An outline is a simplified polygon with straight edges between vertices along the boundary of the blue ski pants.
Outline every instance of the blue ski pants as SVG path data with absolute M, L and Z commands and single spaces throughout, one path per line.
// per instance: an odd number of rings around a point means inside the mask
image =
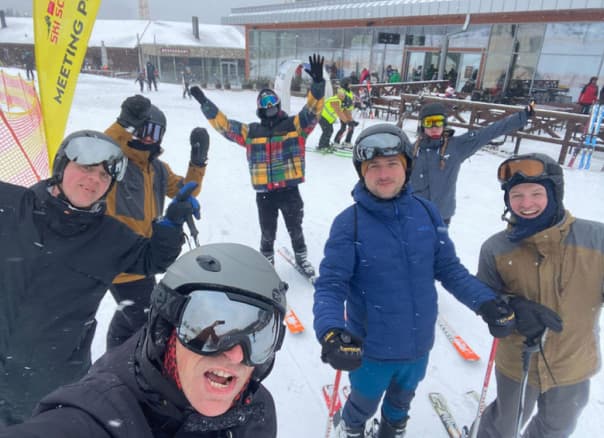
M 381 361 L 364 358 L 360 367 L 349 374 L 351 386 L 351 391 L 343 410 L 342 417 L 348 427 L 354 428 L 363 426 L 367 420 L 373 416 L 376 412 L 383 394 L 385 394 L 381 412 L 382 417 L 391 423 L 396 423 L 407 417 L 411 402 L 414 397 L 416 388 L 421 380 L 425 377 L 429 355 L 427 354 L 423 357 L 413 361 Z

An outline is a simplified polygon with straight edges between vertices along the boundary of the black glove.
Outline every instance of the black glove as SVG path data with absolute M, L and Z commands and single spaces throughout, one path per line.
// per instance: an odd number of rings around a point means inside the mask
M 134 127 L 135 129 L 141 127 L 147 119 L 148 119 L 151 107 L 151 101 L 147 98 L 141 95 L 137 95 L 126 98 L 121 105 L 121 112 L 116 121 L 123 127 L 126 128 Z
M 504 300 L 499 297 L 492 300 L 484 302 L 479 308 L 478 312 L 489 327 L 489 330 L 492 336 L 498 338 L 502 338 L 511 334 L 515 327 L 516 323 L 514 311 Z
M 167 208 L 164 217 L 160 219 L 159 224 L 175 227 L 182 226 L 189 216 L 193 216 L 199 220 L 200 218 L 200 206 L 198 202 L 191 194 L 198 185 L 197 182 L 191 181 L 184 185 L 173 199 Z
M 535 108 L 536 104 L 535 100 L 531 100 L 527 106 L 525 107 L 525 111 L 527 115 L 528 118 L 530 118 L 534 116 L 535 114 Z
M 327 332 L 320 341 L 322 346 L 321 361 L 328 363 L 335 369 L 347 371 L 351 371 L 357 368 L 361 365 L 363 349 L 362 346 L 362 340 L 351 334 L 345 330 L 335 328 L 327 331 Z
M 192 85 L 189 89 L 191 95 L 201 104 L 206 103 L 207 99 L 204 93 L 199 85 Z
M 548 328 L 556 332 L 560 332 L 563 327 L 562 320 L 558 314 L 549 308 L 538 303 L 521 297 L 513 297 L 509 302 L 510 307 L 514 310 L 516 317 L 516 330 L 528 339 L 533 341 L 541 337 L 544 331 Z
M 357 121 L 351 120 L 353 121 L 349 121 L 348 124 L 351 128 L 353 128 L 359 125 L 359 122 Z
M 312 56 L 309 56 L 309 68 L 304 70 L 309 74 L 313 80 L 313 82 L 319 82 L 323 81 L 323 69 L 324 57 L 322 57 L 317 54 L 313 54 Z
M 190 161 L 192 165 L 199 166 L 205 166 L 207 162 L 207 158 L 209 147 L 209 137 L 208 133 L 206 129 L 201 127 L 195 127 L 191 132 L 190 136 L 191 152 L 191 156 Z

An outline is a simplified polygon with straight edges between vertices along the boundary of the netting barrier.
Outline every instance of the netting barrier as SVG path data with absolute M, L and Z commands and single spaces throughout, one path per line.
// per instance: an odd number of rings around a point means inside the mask
M 19 75 L 12 75 L 0 70 L 0 180 L 14 184 L 29 186 L 40 180 L 49 177 L 49 164 L 40 103 L 33 82 L 25 80 Z

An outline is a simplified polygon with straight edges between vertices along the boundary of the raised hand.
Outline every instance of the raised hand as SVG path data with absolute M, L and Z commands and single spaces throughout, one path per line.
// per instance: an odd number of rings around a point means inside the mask
M 313 54 L 312 56 L 309 56 L 309 68 L 305 69 L 305 70 L 312 78 L 314 82 L 321 82 L 323 79 L 323 69 L 324 57 L 317 54 Z

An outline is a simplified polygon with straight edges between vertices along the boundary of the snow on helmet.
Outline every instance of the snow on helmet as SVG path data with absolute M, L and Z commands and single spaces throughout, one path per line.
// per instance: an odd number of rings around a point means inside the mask
M 363 179 L 361 170 L 362 162 L 370 160 L 377 156 L 389 156 L 401 154 L 404 156 L 407 162 L 406 171 L 407 180 L 409 180 L 412 164 L 411 144 L 406 134 L 394 124 L 386 123 L 380 123 L 369 127 L 363 130 L 356 139 L 353 149 L 353 164 L 360 179 Z
M 552 183 L 558 205 L 562 206 L 564 191 L 563 169 L 553 158 L 545 154 L 539 153 L 530 153 L 511 157 L 501 163 L 498 169 L 498 178 L 502 188 L 507 194 L 512 187 L 518 184 L 525 183 L 539 183 L 545 181 L 549 181 Z
M 254 376 L 259 380 L 267 376 L 272 368 L 275 354 L 281 347 L 285 333 L 284 319 L 286 311 L 286 296 L 287 284 L 280 279 L 271 263 L 259 252 L 244 245 L 233 243 L 218 243 L 201 246 L 179 257 L 168 269 L 165 275 L 152 292 L 148 341 L 152 345 L 147 349 L 163 345 L 175 328 L 178 340 L 184 347 L 199 355 L 213 355 L 240 345 L 244 353 L 244 364 L 255 367 Z
M 137 129 L 134 134 L 135 136 L 145 143 L 150 144 L 161 144 L 164 135 L 167 128 L 167 121 L 164 113 L 155 105 L 151 104 L 148 117 L 144 124 Z
M 112 186 L 115 181 L 120 181 L 124 176 L 127 166 L 127 159 L 120 147 L 113 139 L 101 132 L 90 130 L 81 130 L 71 134 L 64 139 L 59 147 L 54 159 L 52 173 L 52 177 L 56 185 L 62 181 L 65 168 L 70 161 L 83 165 L 97 165 L 102 164 L 112 179 Z
M 260 91 L 257 98 L 257 116 L 262 119 L 263 118 L 268 118 L 275 117 L 279 112 L 281 108 L 281 102 L 279 96 L 271 89 L 265 88 Z

